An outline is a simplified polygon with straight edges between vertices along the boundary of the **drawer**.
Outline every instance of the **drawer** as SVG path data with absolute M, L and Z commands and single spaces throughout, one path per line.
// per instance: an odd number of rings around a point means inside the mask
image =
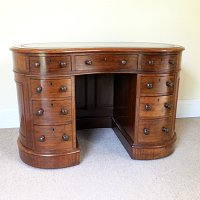
M 177 65 L 177 59 L 178 59 L 177 55 L 143 55 L 142 58 L 142 65 L 141 67 L 143 71 L 153 71 L 157 72 L 162 71 L 175 71 L 178 66 Z
M 53 79 L 54 80 L 48 79 L 32 79 L 30 80 L 31 84 L 31 93 L 32 97 L 37 98 L 49 98 L 70 97 L 71 95 L 71 80 L 70 78 L 66 78 L 64 79 L 57 79 L 59 80 Z
M 170 118 L 166 118 L 162 119 L 145 120 L 141 120 L 140 119 L 139 124 L 138 143 L 145 143 L 147 142 L 148 144 L 153 143 L 158 143 L 160 144 L 165 142 L 171 139 L 173 135 L 172 130 L 172 119 Z
M 54 100 L 50 101 L 46 100 L 38 101 L 32 101 L 32 106 L 33 118 L 34 124 L 40 125 L 63 124 L 69 122 L 67 121 L 71 121 L 71 100 L 69 99 L 65 99 L 67 100 Z
M 175 83 L 175 76 L 171 75 L 156 76 L 148 75 L 141 76 L 141 81 L 140 85 L 141 95 L 149 95 L 160 94 L 158 95 L 165 94 L 172 94 L 174 93 Z
M 72 129 L 71 124 L 67 124 L 69 125 L 53 126 L 34 126 L 34 128 L 33 132 L 35 145 L 36 151 L 42 153 L 40 152 L 46 153 L 51 152 L 62 151 L 66 149 L 72 148 L 72 140 L 73 142 L 72 133 Z
M 140 104 L 139 113 L 140 117 L 155 117 L 166 116 L 170 116 L 173 114 L 174 106 L 174 99 L 173 95 L 169 95 L 169 96 L 150 97 L 140 97 Z
M 79 55 L 75 56 L 75 70 L 86 71 L 90 70 L 93 71 L 97 71 L 106 70 L 111 71 L 116 70 L 127 71 L 136 70 L 137 68 L 137 63 L 138 57 L 137 55 L 127 54 L 89 54 L 85 55 Z
M 71 71 L 71 61 L 70 56 L 64 55 L 66 56 L 37 56 L 29 57 L 29 62 L 30 72 L 34 74 L 43 73 L 54 73 L 52 72 L 61 73 L 65 73 Z

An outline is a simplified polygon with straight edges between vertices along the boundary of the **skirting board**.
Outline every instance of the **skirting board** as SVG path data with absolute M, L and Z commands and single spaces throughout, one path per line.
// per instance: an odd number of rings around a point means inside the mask
M 177 113 L 176 117 L 179 118 L 183 118 L 196 117 L 200 117 L 200 99 L 195 99 L 191 100 L 178 100 L 177 109 Z
M 177 113 L 176 117 L 179 118 L 199 117 L 200 117 L 200 99 L 195 99 L 197 100 L 178 100 L 177 109 Z M 19 127 L 18 110 L 17 108 L 7 108 L 9 109 L 0 108 L 0 128 L 12 128 Z

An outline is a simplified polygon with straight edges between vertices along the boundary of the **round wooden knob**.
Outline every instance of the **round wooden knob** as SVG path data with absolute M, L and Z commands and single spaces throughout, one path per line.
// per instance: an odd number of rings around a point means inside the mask
M 146 86 L 148 89 L 152 89 L 153 88 L 153 84 L 149 82 L 149 83 L 146 84 Z
M 61 86 L 60 89 L 61 92 L 66 92 L 67 91 L 67 87 L 65 86 Z
M 164 133 L 169 133 L 169 128 L 163 127 L 162 130 Z
M 150 133 L 150 129 L 146 128 L 145 129 L 144 127 L 143 132 L 145 135 L 149 135 Z
M 172 108 L 172 104 L 168 103 L 165 103 L 164 106 L 166 109 L 171 109 Z
M 145 105 L 145 110 L 149 111 L 150 109 L 151 111 L 151 106 L 148 104 Z
M 148 63 L 148 65 L 154 65 L 154 60 L 149 60 Z
M 37 116 L 42 116 L 44 112 L 44 111 L 41 107 L 36 113 Z
M 45 136 L 43 135 L 41 135 L 38 139 L 39 142 L 44 142 L 45 140 Z
M 85 63 L 87 65 L 92 65 L 92 61 L 90 60 L 86 60 Z
M 167 81 L 166 83 L 167 87 L 173 87 L 174 85 L 175 84 L 171 81 Z
M 68 110 L 64 108 L 61 108 L 61 114 L 63 115 L 67 115 L 68 114 Z
M 121 64 L 124 65 L 128 64 L 127 63 L 127 60 L 121 60 Z
M 40 63 L 39 62 L 35 62 L 34 66 L 35 64 L 35 67 L 39 68 L 37 67 L 40 67 Z
M 43 92 L 42 91 L 42 87 L 40 86 L 36 88 L 36 92 L 39 93 Z
M 60 67 L 63 68 L 67 66 L 67 63 L 63 61 L 60 62 Z
M 64 141 L 68 141 L 69 140 L 69 136 L 66 134 L 65 133 L 62 137 L 62 138 Z
M 175 65 L 175 61 L 173 60 L 169 60 L 168 64 L 169 63 L 171 65 Z

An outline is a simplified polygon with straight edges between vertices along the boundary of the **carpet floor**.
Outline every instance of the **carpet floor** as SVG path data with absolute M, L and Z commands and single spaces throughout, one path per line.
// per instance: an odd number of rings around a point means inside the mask
M 177 140 L 175 152 L 170 156 L 162 159 L 145 161 L 132 160 L 115 135 L 112 129 L 105 128 L 103 129 L 94 129 L 78 131 L 78 138 L 81 150 L 81 164 L 76 166 L 62 169 L 54 169 L 49 170 L 33 168 L 25 164 L 20 160 L 16 143 L 18 135 L 18 129 L 0 129 L 0 200 L 96 200 L 175 200 L 200 200 L 200 118 L 189 118 L 187 119 L 178 119 L 176 123 Z

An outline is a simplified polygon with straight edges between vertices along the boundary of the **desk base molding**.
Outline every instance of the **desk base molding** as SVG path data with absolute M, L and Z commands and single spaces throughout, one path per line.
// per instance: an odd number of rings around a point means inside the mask
M 23 162 L 33 167 L 40 168 L 52 169 L 57 168 L 61 168 L 68 167 L 72 166 L 77 165 L 80 163 L 80 152 L 79 148 L 77 148 L 74 150 L 69 152 L 65 152 L 60 154 L 54 154 L 48 155 L 36 153 L 31 150 L 27 148 L 22 145 L 19 139 L 18 140 L 18 146 L 20 158 L 21 158 Z
M 174 135 L 172 139 L 162 145 L 156 145 L 152 146 L 148 145 L 134 144 L 133 142 L 126 132 L 116 123 L 114 119 L 113 120 L 113 129 L 115 133 L 129 154 L 132 159 L 143 160 L 159 159 L 160 158 L 166 157 L 173 153 L 175 148 L 176 134 L 175 132 Z

